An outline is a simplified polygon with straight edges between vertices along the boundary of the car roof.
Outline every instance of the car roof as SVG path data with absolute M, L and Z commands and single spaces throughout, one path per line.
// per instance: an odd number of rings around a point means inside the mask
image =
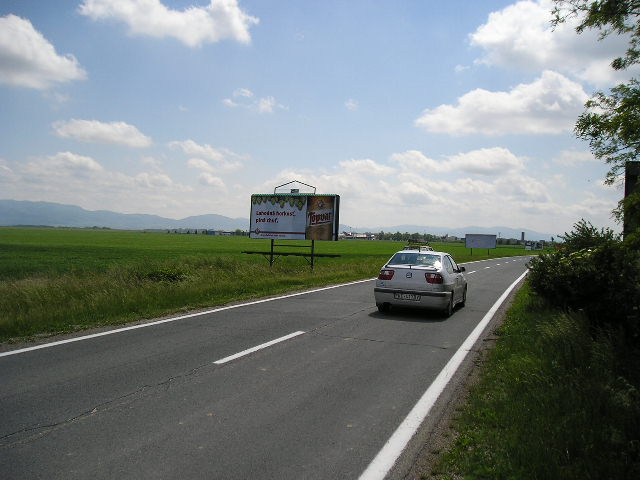
M 394 253 L 406 253 L 423 253 L 439 255 L 449 255 L 448 253 L 444 252 L 435 251 L 433 250 L 419 249 L 415 248 L 417 249 L 406 249 L 400 250 Z

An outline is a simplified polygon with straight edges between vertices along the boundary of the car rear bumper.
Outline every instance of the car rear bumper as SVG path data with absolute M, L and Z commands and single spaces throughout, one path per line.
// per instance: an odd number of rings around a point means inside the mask
M 451 291 L 439 292 L 417 291 L 401 289 L 396 289 L 380 287 L 374 287 L 374 295 L 376 304 L 382 304 L 386 303 L 392 305 L 433 309 L 445 309 L 449 303 L 452 293 Z M 397 298 L 400 296 L 407 297 L 414 297 L 414 299 Z

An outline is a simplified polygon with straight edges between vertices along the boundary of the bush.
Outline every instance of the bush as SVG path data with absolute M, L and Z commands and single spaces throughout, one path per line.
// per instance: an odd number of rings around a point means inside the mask
M 563 242 L 559 248 L 566 253 L 571 253 L 586 249 L 590 249 L 613 244 L 619 242 L 619 237 L 610 229 L 604 229 L 598 230 L 591 223 L 582 219 L 574 225 L 574 230 L 561 236 Z
M 609 230 L 596 230 L 589 222 L 582 221 L 575 225 L 575 231 L 565 235 L 565 244 L 559 249 L 551 253 L 538 256 L 529 263 L 531 284 L 534 291 L 548 300 L 552 305 L 572 311 L 582 311 L 593 326 L 613 325 L 624 328 L 631 338 L 635 338 L 640 332 L 640 254 L 637 249 L 630 249 Z

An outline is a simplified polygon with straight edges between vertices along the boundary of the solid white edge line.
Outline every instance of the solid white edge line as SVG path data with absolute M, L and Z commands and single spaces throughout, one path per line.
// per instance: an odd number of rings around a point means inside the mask
M 234 354 L 213 362 L 215 364 L 220 365 L 250 354 L 273 345 L 287 340 L 305 333 L 304 331 L 298 331 L 293 333 L 273 340 L 251 348 L 238 353 Z
M 515 286 L 527 275 L 528 269 L 516 280 L 511 284 L 494 304 L 452 357 L 413 408 L 359 478 L 359 480 L 383 480 L 387 474 L 391 470 L 409 442 L 424 420 L 450 380 L 495 314 Z
M 165 319 L 127 327 L 116 329 L 94 334 L 82 336 L 64 340 L 52 342 L 34 346 L 0 353 L 0 357 L 15 355 L 37 350 L 56 346 L 90 339 L 123 332 L 162 324 L 213 313 L 244 307 L 269 302 L 323 291 L 375 280 L 375 278 L 370 278 L 327 287 L 270 298 L 217 308 L 209 310 Z

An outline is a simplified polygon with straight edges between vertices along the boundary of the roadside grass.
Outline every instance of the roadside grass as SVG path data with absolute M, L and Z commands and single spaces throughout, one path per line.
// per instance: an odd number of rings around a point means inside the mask
M 495 348 L 488 354 L 479 382 L 471 389 L 467 403 L 453 425 L 456 437 L 451 449 L 443 454 L 433 471 L 424 473 L 423 478 L 460 479 L 640 479 L 640 395 L 639 350 L 631 348 L 620 332 L 600 330 L 595 333 L 579 315 L 566 314 L 550 308 L 525 285 L 518 293 L 502 327 L 497 332 L 499 338 Z
M 317 258 L 313 273 L 303 257 L 279 257 L 272 268 L 261 255 L 242 255 L 243 250 L 269 250 L 269 242 L 241 237 L 234 237 L 103 230 L 36 228 L 0 228 L 0 341 L 24 340 L 37 336 L 71 332 L 97 326 L 113 325 L 291 291 L 375 277 L 383 263 L 396 251 L 404 246 L 405 242 L 361 241 L 317 242 L 315 252 L 339 254 L 341 258 Z M 459 262 L 490 258 L 476 250 L 473 255 L 461 244 L 432 244 L 435 249 L 447 250 Z M 527 254 L 522 247 L 501 247 L 490 252 L 492 257 Z

